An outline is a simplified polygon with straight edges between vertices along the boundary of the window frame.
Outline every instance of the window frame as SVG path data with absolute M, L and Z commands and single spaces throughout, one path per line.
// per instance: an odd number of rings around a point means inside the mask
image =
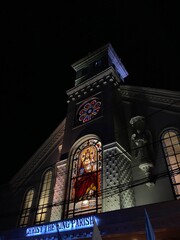
M 173 192 L 176 199 L 180 199 L 180 175 L 179 171 L 180 167 L 180 135 L 178 130 L 174 128 L 167 128 L 161 135 L 161 143 L 165 159 L 166 159 L 166 163 L 168 171 L 169 176 L 171 180 L 171 183 L 173 188 Z

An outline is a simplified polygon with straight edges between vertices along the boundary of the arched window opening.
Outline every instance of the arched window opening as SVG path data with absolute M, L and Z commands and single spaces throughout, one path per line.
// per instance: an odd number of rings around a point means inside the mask
M 172 184 L 173 186 L 176 199 L 180 199 L 180 141 L 179 134 L 176 130 L 170 129 L 166 131 L 165 131 L 162 136 L 162 139 L 161 139 L 164 152 L 166 159 L 170 177 L 171 177 Z
M 101 179 L 102 157 L 102 149 L 101 142 L 97 139 L 89 139 L 81 144 L 77 149 L 73 157 L 72 170 L 71 176 L 70 197 L 69 209 L 68 213 L 68 217 L 73 217 L 79 215 L 96 212 L 101 212 L 102 203 L 101 196 Z
M 44 178 L 42 184 L 38 206 L 35 220 L 35 224 L 40 224 L 45 222 L 46 220 L 49 208 L 50 199 L 51 195 L 52 183 L 52 172 L 50 169 L 49 172 L 48 170 L 44 176 Z
M 34 189 L 33 188 L 31 189 L 27 192 L 25 196 L 23 205 L 20 218 L 18 226 L 20 227 L 24 227 L 28 226 L 30 217 L 32 204 L 33 200 L 34 193 Z

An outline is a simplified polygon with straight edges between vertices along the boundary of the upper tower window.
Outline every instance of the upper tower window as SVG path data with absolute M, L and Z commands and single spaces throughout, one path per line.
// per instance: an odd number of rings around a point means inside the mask
M 102 65 L 102 60 L 100 59 L 94 62 L 94 67 L 96 68 Z

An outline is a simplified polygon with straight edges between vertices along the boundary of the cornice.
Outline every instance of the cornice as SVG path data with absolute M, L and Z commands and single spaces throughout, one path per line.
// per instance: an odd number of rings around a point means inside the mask
M 80 99 L 81 97 L 86 95 L 91 92 L 109 83 L 113 84 L 114 86 L 118 88 L 120 85 L 121 80 L 120 79 L 119 77 L 112 66 L 110 66 L 110 67 L 93 77 L 88 79 L 79 85 L 72 88 L 66 92 L 68 96 L 68 100 L 67 103 L 70 103 L 71 101 L 75 101 Z
M 169 90 L 163 89 L 158 89 L 143 87 L 139 87 L 126 85 L 122 85 L 120 86 L 120 90 L 119 92 L 121 96 L 121 101 L 122 99 L 131 101 L 135 99 L 136 100 L 147 102 L 155 104 L 159 106 L 160 105 L 169 106 L 169 108 L 175 108 L 180 110 L 180 92 L 176 91 Z

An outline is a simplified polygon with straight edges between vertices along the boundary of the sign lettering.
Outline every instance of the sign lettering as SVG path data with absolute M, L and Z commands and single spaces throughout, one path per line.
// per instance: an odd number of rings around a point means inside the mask
M 90 217 L 83 217 L 75 219 L 70 220 L 60 221 L 55 223 L 51 223 L 46 225 L 38 226 L 31 227 L 26 229 L 26 235 L 27 237 L 32 236 L 40 235 L 44 234 L 48 234 L 57 232 L 61 232 L 65 231 L 85 228 L 92 227 L 93 225 L 93 221 L 94 217 L 92 216 L 88 216 Z

